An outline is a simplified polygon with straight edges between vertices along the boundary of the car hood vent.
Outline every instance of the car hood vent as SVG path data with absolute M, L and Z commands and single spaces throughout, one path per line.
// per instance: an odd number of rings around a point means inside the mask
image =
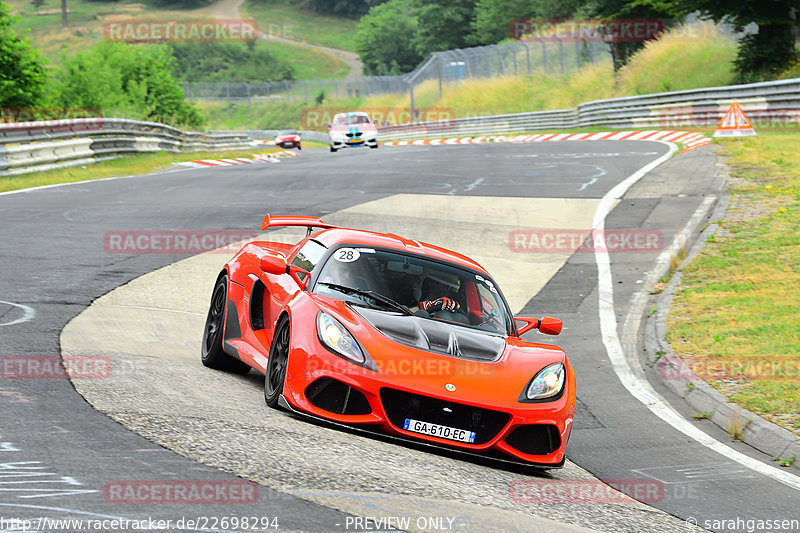
M 446 323 L 420 317 L 403 315 L 353 305 L 354 310 L 390 339 L 405 345 L 440 354 L 477 361 L 494 361 L 500 358 L 505 348 L 506 343 L 504 338 L 486 333 L 472 331 L 465 327 L 453 326 Z

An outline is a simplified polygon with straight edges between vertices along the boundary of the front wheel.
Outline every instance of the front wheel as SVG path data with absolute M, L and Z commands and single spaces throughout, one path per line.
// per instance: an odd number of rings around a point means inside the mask
M 282 394 L 286 375 L 289 355 L 290 332 L 291 328 L 290 323 L 288 318 L 284 318 L 277 326 L 268 358 L 265 379 L 265 400 L 267 405 L 272 408 L 277 408 L 279 398 Z
M 249 365 L 230 356 L 223 351 L 223 331 L 225 319 L 225 311 L 227 300 L 228 277 L 224 274 L 217 282 L 214 288 L 204 330 L 201 353 L 201 361 L 207 367 L 231 372 L 242 375 L 248 373 L 250 369 Z
M 338 150 L 332 146 L 330 146 L 330 152 L 335 152 Z

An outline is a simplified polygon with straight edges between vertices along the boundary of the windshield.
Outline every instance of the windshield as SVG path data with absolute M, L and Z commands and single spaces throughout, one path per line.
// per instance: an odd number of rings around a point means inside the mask
M 511 320 L 506 306 L 493 281 L 487 277 L 452 265 L 435 262 L 419 256 L 404 255 L 393 251 L 361 247 L 342 247 L 335 250 L 321 269 L 313 292 L 358 304 L 395 311 L 401 308 L 390 304 L 395 303 L 405 307 L 417 316 L 461 325 L 494 333 L 508 334 L 511 330 Z M 370 297 L 370 292 L 391 300 L 389 303 Z
M 368 116 L 364 115 L 339 115 L 334 118 L 333 124 L 336 126 L 348 125 L 365 124 L 370 124 L 370 120 Z
M 278 136 L 282 136 L 297 135 L 297 131 L 295 130 L 283 130 L 279 132 Z

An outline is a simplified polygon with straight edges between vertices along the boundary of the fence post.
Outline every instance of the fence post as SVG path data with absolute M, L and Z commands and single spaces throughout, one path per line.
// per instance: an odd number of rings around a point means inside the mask
M 502 55 L 502 50 L 498 47 L 497 51 L 499 60 L 499 74 L 502 75 L 504 74 L 504 63 Z
M 526 61 L 527 71 L 529 75 L 531 71 L 530 50 L 528 45 L 523 41 L 518 41 L 525 47 L 526 57 Z
M 414 91 L 413 82 L 409 81 L 408 83 L 410 96 L 410 110 L 412 119 L 412 123 L 414 120 L 415 110 Z
M 547 46 L 543 39 L 541 37 L 537 37 L 540 42 L 542 46 L 543 69 L 546 74 L 547 71 Z
M 438 81 L 439 97 L 441 100 L 443 93 L 443 82 L 444 66 L 441 54 L 436 54 L 437 61 L 439 66 L 438 73 Z M 413 108 L 413 103 L 412 106 Z
M 559 45 L 560 65 L 562 74 L 565 73 L 564 52 L 563 46 L 563 42 L 556 36 L 554 34 L 554 38 L 558 41 Z
M 512 58 L 513 59 L 514 73 L 515 77 L 518 73 L 517 68 L 516 47 L 517 46 L 510 46 L 511 50 Z

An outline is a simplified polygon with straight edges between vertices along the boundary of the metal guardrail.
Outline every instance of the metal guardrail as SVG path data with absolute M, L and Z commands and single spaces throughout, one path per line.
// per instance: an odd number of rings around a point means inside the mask
M 661 129 L 713 128 L 717 125 L 732 102 L 738 102 L 751 119 L 765 118 L 772 123 L 777 121 L 790 122 L 800 128 L 800 79 L 669 92 L 588 102 L 571 109 L 464 118 L 447 121 L 424 122 L 380 128 L 380 141 L 409 140 L 429 136 L 463 136 L 490 135 L 597 127 L 624 129 L 656 128 Z
M 123 119 L 105 118 L 90 118 L 49 121 L 0 124 L 0 176 L 12 175 L 78 165 L 83 165 L 128 154 L 164 151 L 175 152 L 239 149 L 251 147 L 252 138 L 244 133 L 208 133 L 186 132 L 163 124 Z
M 737 101 L 758 127 L 758 116 L 764 116 L 773 123 L 776 119 L 800 128 L 800 78 L 779 81 L 671 92 L 586 102 L 572 109 L 465 118 L 382 127 L 379 131 L 379 140 L 386 141 L 418 139 L 424 137 L 500 135 L 516 133 L 596 127 L 623 129 L 687 129 L 716 126 L 732 102 Z M 0 124 L 0 176 L 88 163 L 125 154 L 161 151 L 179 152 L 249 148 L 252 138 L 273 138 L 278 130 L 254 130 L 239 132 L 215 132 L 201 133 L 185 132 L 162 124 L 121 119 L 76 119 L 72 120 L 6 124 Z M 309 140 L 328 142 L 328 132 L 302 131 L 300 135 Z

